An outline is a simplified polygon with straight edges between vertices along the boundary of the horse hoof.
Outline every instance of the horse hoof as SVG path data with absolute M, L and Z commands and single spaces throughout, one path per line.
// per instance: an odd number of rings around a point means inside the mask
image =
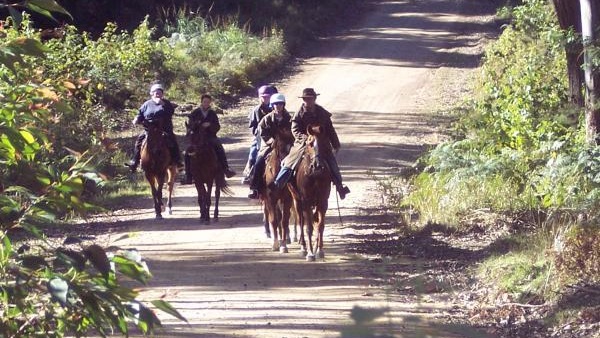
M 272 250 L 275 252 L 280 250 L 280 246 L 278 245 L 273 245 Z
M 172 209 L 171 208 L 167 208 L 167 211 L 168 215 L 172 215 Z
M 305 250 L 301 250 L 300 255 L 302 256 L 300 257 L 304 257 L 307 256 L 308 252 Z
M 322 259 L 324 259 L 325 255 L 323 250 L 317 250 L 317 258 Z
M 316 260 L 315 255 L 313 254 L 307 254 L 306 257 L 306 261 L 313 262 Z
M 287 253 L 289 252 L 287 247 L 280 247 L 279 251 L 281 252 L 279 253 Z
M 156 218 L 154 219 L 159 220 L 163 219 L 162 215 L 159 214 L 154 217 Z
M 267 238 L 271 238 L 271 236 L 270 232 L 265 232 L 265 234 Z

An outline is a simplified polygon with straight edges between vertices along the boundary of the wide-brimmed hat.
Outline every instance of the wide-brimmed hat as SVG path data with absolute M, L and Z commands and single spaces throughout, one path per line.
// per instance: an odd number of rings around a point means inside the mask
M 309 97 L 315 97 L 321 94 L 316 93 L 314 89 L 312 88 L 305 88 L 302 92 L 302 96 L 298 97 L 300 98 Z

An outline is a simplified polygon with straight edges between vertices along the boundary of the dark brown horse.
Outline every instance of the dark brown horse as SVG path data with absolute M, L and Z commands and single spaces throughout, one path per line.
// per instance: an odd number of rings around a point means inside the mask
M 198 195 L 198 202 L 200 209 L 200 220 L 206 223 L 210 222 L 210 214 L 211 198 L 213 183 L 215 186 L 215 194 L 214 217 L 215 221 L 218 221 L 219 207 L 219 201 L 221 192 L 230 195 L 232 193 L 227 184 L 222 166 L 219 164 L 215 150 L 208 137 L 206 128 L 199 123 L 191 125 L 186 123 L 186 126 L 190 140 L 190 146 L 187 151 L 190 157 L 190 170 Z
M 281 167 L 281 161 L 288 153 L 294 139 L 290 129 L 286 128 L 280 128 L 277 131 L 272 144 L 272 152 L 267 156 L 263 184 L 260 190 L 260 195 L 264 205 L 266 220 L 269 224 L 272 230 L 273 244 L 273 252 L 278 250 L 282 253 L 288 253 L 287 245 L 289 237 L 289 226 L 290 212 L 293 202 L 291 194 L 288 189 L 273 189 L 267 188 L 275 179 Z
M 297 167 L 295 178 L 295 182 L 288 183 L 288 188 L 292 193 L 295 205 L 298 211 L 299 222 L 301 231 L 300 242 L 302 254 L 306 256 L 306 260 L 315 261 L 315 253 L 320 258 L 324 258 L 323 243 L 323 235 L 325 224 L 325 215 L 328 208 L 328 200 L 331 188 L 331 172 L 325 159 L 329 156 L 333 156 L 331 143 L 320 125 L 309 125 L 307 129 L 308 137 L 307 144 L 301 160 Z M 316 225 L 317 231 L 316 244 L 313 248 L 312 236 Z M 308 240 L 308 247 L 306 243 L 304 229 L 306 229 L 306 236 Z
M 176 164 L 171 163 L 172 161 L 167 143 L 168 139 L 163 130 L 163 121 L 159 119 L 144 122 L 144 126 L 146 130 L 146 137 L 141 149 L 141 166 L 150 185 L 153 198 L 156 219 L 162 219 L 162 212 L 165 208 L 162 199 L 162 191 L 165 181 L 167 182 L 168 197 L 167 202 L 167 210 L 170 215 L 172 212 L 172 196 L 175 178 L 177 171 Z

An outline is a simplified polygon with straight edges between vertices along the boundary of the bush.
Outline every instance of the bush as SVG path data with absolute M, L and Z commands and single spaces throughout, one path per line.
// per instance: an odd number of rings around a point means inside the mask
M 585 283 L 594 284 L 600 283 L 600 223 L 595 221 L 573 226 L 562 236 L 557 237 L 555 242 L 556 264 L 557 269 L 566 281 L 580 280 Z
M 275 30 L 266 31 L 262 36 L 255 36 L 240 27 L 235 20 L 224 21 L 218 26 L 210 26 L 205 19 L 199 16 L 190 16 L 184 12 L 179 12 L 176 20 L 167 28 L 171 57 L 167 65 L 172 76 L 168 81 L 172 83 L 171 92 L 171 97 L 178 100 L 197 102 L 202 94 L 208 92 L 218 95 L 230 96 L 252 87 L 254 83 L 264 80 L 276 70 L 280 69 L 287 58 L 287 52 L 281 31 Z
M 568 105 L 566 71 L 562 34 L 548 2 L 541 0 L 530 0 L 512 10 L 513 22 L 504 31 L 498 40 L 487 49 L 476 95 L 465 115 L 459 117 L 457 128 L 459 138 L 437 146 L 425 159 L 427 170 L 415 181 L 416 187 L 406 202 L 436 211 L 435 220 L 457 221 L 457 215 L 485 207 L 495 211 L 515 212 L 543 208 L 582 208 L 582 191 L 575 188 L 594 189 L 593 185 L 583 184 L 586 179 L 580 161 L 572 161 L 584 155 L 584 133 L 581 122 L 572 116 L 577 113 Z
M 36 37 L 37 31 L 30 29 L 26 19 L 23 26 L 6 29 L 0 24 L 0 101 L 0 209 L 0 335 L 7 337 L 27 336 L 62 337 L 67 333 L 81 336 L 93 330 L 104 336 L 112 330 L 128 334 L 128 323 L 134 322 L 145 334 L 161 323 L 147 306 L 135 300 L 137 292 L 123 285 L 123 279 L 132 279 L 144 283 L 150 276 L 140 256 L 128 251 L 115 249 L 112 257 L 98 244 L 83 243 L 78 238 L 69 238 L 62 243 L 53 243 L 44 236 L 42 229 L 72 216 L 81 215 L 97 209 L 85 201 L 84 192 L 87 183 L 101 184 L 102 180 L 94 168 L 94 157 L 101 151 L 99 147 L 87 147 L 84 153 L 65 148 L 64 135 L 57 132 L 56 124 L 70 124 L 60 120 L 76 110 L 68 104 L 78 98 L 78 87 L 65 76 L 47 77 L 40 62 L 49 50 Z M 154 306 L 181 319 L 181 315 L 164 301 L 153 301 Z M 92 136 L 72 135 L 85 144 L 91 143 Z M 16 233 L 27 238 L 28 242 L 10 240 Z

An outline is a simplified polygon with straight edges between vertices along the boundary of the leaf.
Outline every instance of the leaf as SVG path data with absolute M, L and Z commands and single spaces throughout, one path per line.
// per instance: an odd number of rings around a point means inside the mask
M 72 82 L 68 81 L 63 81 L 63 83 L 62 83 L 64 87 L 71 90 L 75 90 L 77 89 L 75 85 Z
M 51 12 L 55 12 L 67 15 L 68 16 L 72 19 L 74 19 L 73 18 L 69 12 L 67 11 L 55 1 L 53 0 L 29 0 L 29 3 L 31 3 L 41 8 Z
M 151 302 L 154 306 L 162 311 L 175 317 L 183 321 L 188 322 L 186 318 L 181 315 L 171 304 L 163 300 L 153 300 L 155 301 L 151 301 Z
M 48 281 L 47 288 L 51 295 L 54 300 L 59 302 L 63 306 L 67 306 L 67 293 L 69 289 L 68 283 L 64 280 L 60 278 L 56 277 Z
M 19 132 L 22 138 L 29 144 L 35 143 L 35 138 L 30 131 L 29 131 L 25 129 L 20 129 Z
M 49 48 L 45 46 L 38 40 L 31 38 L 26 38 L 18 38 L 10 42 L 8 46 L 11 47 L 16 48 L 20 53 L 31 56 L 44 57 L 45 53 L 49 51 Z
M 157 326 L 162 326 L 161 322 L 154 313 L 154 312 L 142 304 L 140 304 L 139 317 L 139 321 L 138 326 L 141 330 L 145 332 L 145 333 L 150 332 Z
M 25 7 L 35 12 L 45 16 L 55 21 L 56 22 L 58 22 L 51 13 L 51 12 L 30 2 L 26 2 L 28 3 L 25 3 Z
M 133 262 L 126 258 L 117 255 L 112 258 L 112 260 L 116 265 L 118 271 L 128 277 L 138 281 L 145 285 L 150 277 L 150 276 L 142 266 L 134 262 Z
M 78 271 L 84 270 L 86 261 L 86 257 L 80 253 L 76 251 L 62 248 L 58 248 L 57 251 L 57 259 L 61 262 L 76 269 Z
M 84 251 L 85 256 L 89 259 L 93 266 L 103 275 L 105 279 L 107 279 L 111 270 L 110 267 L 110 262 L 103 248 L 95 244 L 91 244 L 93 245 L 88 246 Z
M 58 101 L 59 99 L 57 94 L 52 90 L 46 87 L 43 87 L 38 89 L 38 93 L 44 98 L 50 99 L 50 100 L 54 101 Z

